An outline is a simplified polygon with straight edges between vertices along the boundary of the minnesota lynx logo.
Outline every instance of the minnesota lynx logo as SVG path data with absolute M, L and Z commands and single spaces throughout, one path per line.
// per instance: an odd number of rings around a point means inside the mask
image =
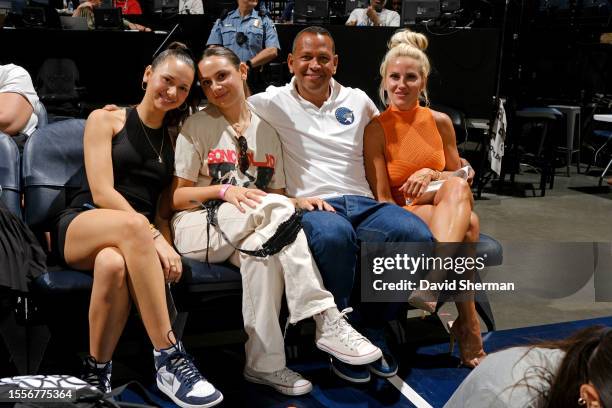
M 349 109 L 344 107 L 339 107 L 335 112 L 335 116 L 339 123 L 343 124 L 344 125 L 349 125 L 353 123 L 354 121 L 354 116 L 353 112 Z

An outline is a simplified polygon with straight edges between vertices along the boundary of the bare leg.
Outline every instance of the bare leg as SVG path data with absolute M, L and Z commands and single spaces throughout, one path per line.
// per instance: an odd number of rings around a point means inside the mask
M 462 242 L 468 229 L 473 206 L 473 200 L 471 191 L 468 183 L 464 180 L 457 177 L 453 177 L 445 182 L 436 195 L 433 204 L 433 212 L 429 224 L 432 233 L 439 242 Z
M 170 347 L 175 340 L 172 333 L 165 297 L 164 279 L 160 261 L 156 252 L 152 235 L 149 229 L 147 218 L 140 214 L 114 210 L 99 209 L 85 212 L 76 217 L 69 226 L 66 236 L 65 253 L 66 262 L 71 266 L 78 269 L 93 269 L 97 254 L 104 249 L 110 247 L 118 248 L 124 258 L 129 279 L 132 285 L 134 299 L 139 308 L 143 323 L 154 347 L 158 349 Z M 169 332 L 171 337 L 167 338 Z
M 472 212 L 473 204 L 473 199 L 468 183 L 459 178 L 452 178 L 446 181 L 435 197 L 433 205 L 427 205 L 416 208 L 414 213 L 422 218 L 427 223 L 436 239 L 441 242 L 478 242 L 480 231 L 478 216 Z M 456 302 L 459 317 L 453 326 L 452 332 L 459 340 L 462 364 L 472 367 L 478 365 L 480 359 L 486 355 L 483 350 L 482 339 L 480 332 L 480 325 L 474 301 Z
M 127 272 L 124 258 L 118 248 L 108 247 L 97 253 L 94 265 L 94 280 L 91 297 L 89 311 L 90 353 L 98 362 L 106 362 L 111 360 L 113 352 L 121 335 L 128 318 L 130 307 L 130 296 L 127 281 Z

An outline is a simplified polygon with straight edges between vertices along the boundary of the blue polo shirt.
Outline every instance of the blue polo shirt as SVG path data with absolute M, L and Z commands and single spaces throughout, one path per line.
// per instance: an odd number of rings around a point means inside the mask
M 253 10 L 249 16 L 241 17 L 238 8 L 228 14 L 223 20 L 218 19 L 212 29 L 206 45 L 221 45 L 230 49 L 235 52 L 242 62 L 246 61 L 252 58 L 263 49 L 272 47 L 280 49 L 277 33 L 274 24 L 268 16 L 261 17 L 257 11 Z M 240 46 L 236 40 L 237 32 L 241 32 L 246 35 L 247 41 Z

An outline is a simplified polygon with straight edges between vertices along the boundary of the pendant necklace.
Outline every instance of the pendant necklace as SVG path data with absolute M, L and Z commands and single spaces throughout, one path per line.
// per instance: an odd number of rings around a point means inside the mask
M 162 139 L 160 148 L 159 152 L 156 150 L 148 135 L 147 130 L 146 132 L 145 126 L 137 112 L 136 112 L 143 131 L 148 142 L 152 149 L 158 157 L 158 161 L 159 163 L 163 163 L 162 157 L 161 155 L 163 152 L 164 143 L 165 135 L 165 127 L 162 126 Z

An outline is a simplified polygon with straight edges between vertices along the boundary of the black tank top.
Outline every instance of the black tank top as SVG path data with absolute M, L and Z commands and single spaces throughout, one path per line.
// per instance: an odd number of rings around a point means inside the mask
M 142 123 L 135 108 L 129 108 L 126 113 L 126 122 L 124 128 L 116 134 L 112 141 L 112 159 L 114 182 L 114 187 L 130 204 L 137 211 L 152 221 L 154 217 L 157 201 L 163 189 L 169 185 L 172 179 L 174 167 L 174 150 L 168 133 L 164 126 L 159 129 L 149 128 Z M 79 208 L 86 204 L 93 204 L 93 199 L 87 183 L 73 198 L 70 207 Z M 163 139 L 163 149 L 160 151 Z M 158 161 L 160 156 L 162 162 Z

